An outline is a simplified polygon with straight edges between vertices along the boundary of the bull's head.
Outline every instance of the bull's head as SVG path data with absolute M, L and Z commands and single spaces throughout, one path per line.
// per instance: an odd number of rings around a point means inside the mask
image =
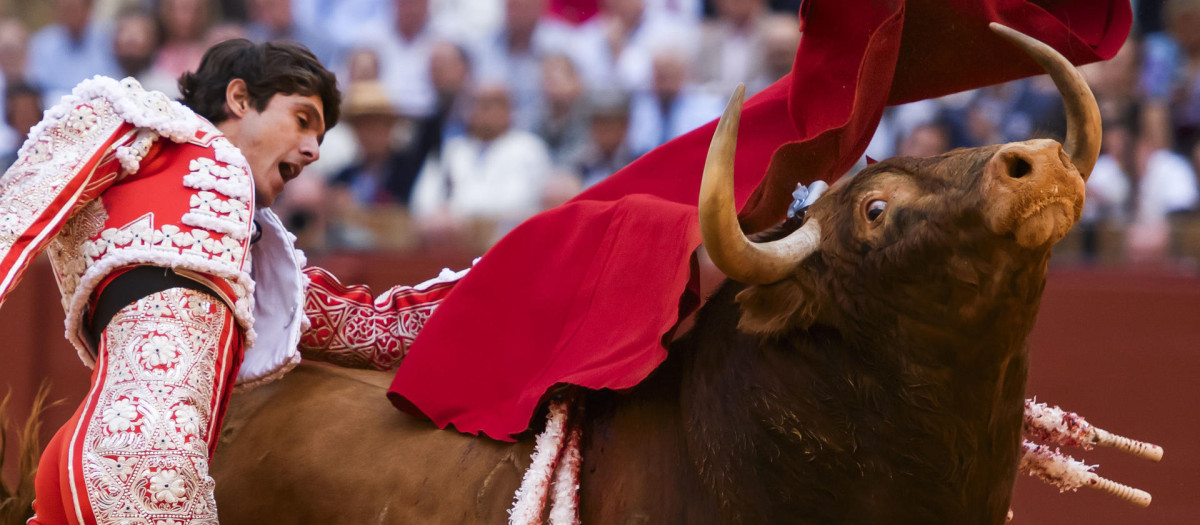
M 871 165 L 854 176 L 840 180 L 808 210 L 802 226 L 775 240 L 755 243 L 742 234 L 737 221 L 732 188 L 732 166 L 742 95 L 740 88 L 719 123 L 706 162 L 700 200 L 701 229 L 705 245 L 717 266 L 731 278 L 751 285 L 739 297 L 743 310 L 741 328 L 766 335 L 824 320 L 837 324 L 896 317 L 895 313 L 920 311 L 925 324 L 976 329 L 976 324 L 994 322 L 996 311 L 1012 307 L 1003 301 L 1016 300 L 1036 312 L 1051 246 L 1064 237 L 1081 215 L 1085 181 L 1096 161 L 1100 145 L 1099 111 L 1090 90 L 1070 63 L 1052 48 L 1014 30 L 993 24 L 993 30 L 1025 51 L 1050 74 L 1064 98 L 1068 122 L 1065 145 L 1046 139 L 954 151 L 932 158 L 896 158 Z

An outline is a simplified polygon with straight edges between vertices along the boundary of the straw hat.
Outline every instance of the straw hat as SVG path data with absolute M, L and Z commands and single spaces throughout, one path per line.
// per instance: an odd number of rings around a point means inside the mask
M 383 84 L 377 81 L 357 81 L 351 83 L 347 89 L 347 94 L 344 104 L 343 114 L 348 118 L 371 115 L 399 116 L 399 113 L 388 97 Z

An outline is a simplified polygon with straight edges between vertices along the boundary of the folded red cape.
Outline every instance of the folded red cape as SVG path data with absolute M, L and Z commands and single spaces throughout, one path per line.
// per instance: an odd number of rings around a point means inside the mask
M 424 328 L 398 372 L 388 396 L 399 408 L 431 418 L 439 426 L 508 441 L 526 429 L 546 390 L 561 382 L 592 388 L 628 389 L 642 380 L 667 357 L 664 342 L 678 322 L 695 308 L 696 276 L 690 260 L 700 241 L 696 206 L 703 163 L 715 121 L 661 146 L 566 204 L 529 219 L 494 246 L 455 289 Z M 1112 57 L 1126 40 L 1133 18 L 1128 0 L 807 0 L 800 9 L 804 33 L 790 74 L 745 102 L 735 163 L 736 191 L 745 231 L 760 231 L 782 220 L 796 183 L 835 179 L 861 157 L 887 105 L 930 98 L 1041 73 L 1035 62 L 987 29 L 993 20 L 1045 41 L 1078 65 Z

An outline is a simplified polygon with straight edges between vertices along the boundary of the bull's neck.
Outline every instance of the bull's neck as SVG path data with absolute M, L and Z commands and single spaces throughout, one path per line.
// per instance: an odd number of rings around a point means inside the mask
M 912 341 L 923 335 L 895 327 L 866 338 L 826 324 L 768 339 L 707 329 L 696 334 L 696 340 L 732 339 L 731 346 L 698 344 L 684 371 L 683 399 L 685 431 L 703 484 L 724 500 L 726 519 L 748 522 L 795 521 L 817 523 L 842 522 L 998 522 L 1006 513 L 1015 474 L 1027 364 L 1025 341 L 1032 315 L 997 318 L 995 327 L 971 340 L 948 335 Z M 955 356 L 949 361 L 939 361 L 936 357 Z
M 582 523 L 685 523 L 703 525 L 723 523 L 718 513 L 716 500 L 700 483 L 695 464 L 690 455 L 680 408 L 679 388 L 680 378 L 680 358 L 673 356 L 631 393 L 591 392 L 586 412 L 588 421 L 583 446 L 584 460 L 580 483 L 581 496 L 580 507 Z

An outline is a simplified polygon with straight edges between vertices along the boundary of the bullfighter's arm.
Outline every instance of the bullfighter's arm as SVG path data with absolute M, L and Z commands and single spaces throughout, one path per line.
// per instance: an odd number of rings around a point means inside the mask
M 307 289 L 304 308 L 311 325 L 302 336 L 299 347 L 305 358 L 325 361 L 347 367 L 385 370 L 397 368 L 425 322 L 466 271 L 456 272 L 445 270 L 436 278 L 414 286 L 395 286 L 375 297 L 367 286 L 346 286 L 326 270 L 310 266 L 303 271 L 311 279 Z

